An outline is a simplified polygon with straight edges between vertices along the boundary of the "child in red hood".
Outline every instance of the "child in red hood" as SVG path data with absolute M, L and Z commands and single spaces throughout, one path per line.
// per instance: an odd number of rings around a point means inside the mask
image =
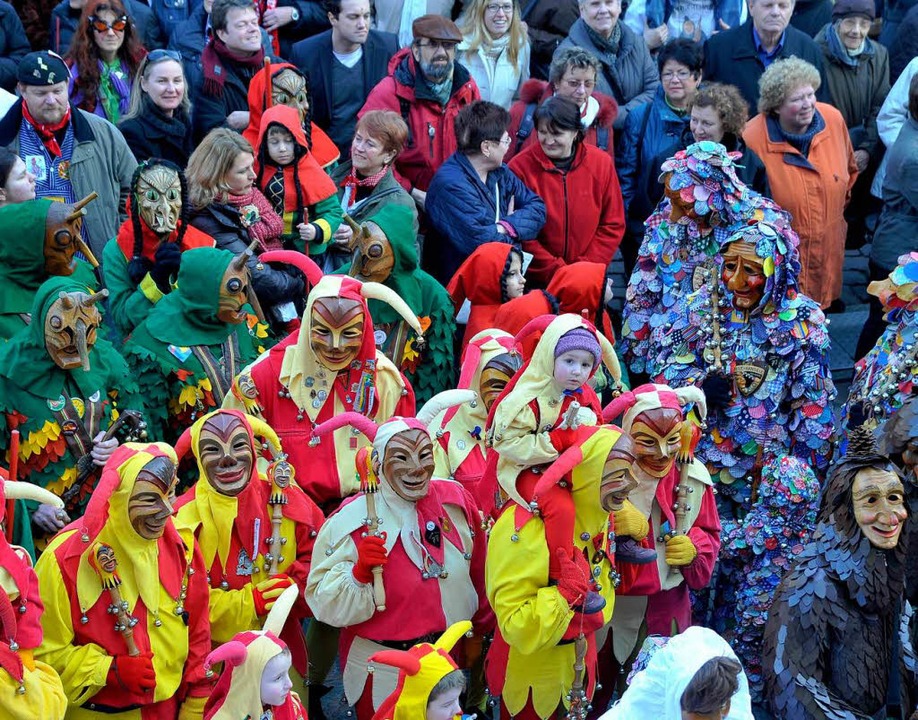
M 262 116 L 257 148 L 256 168 L 258 173 L 256 183 L 278 214 L 283 218 L 284 226 L 282 237 L 285 246 L 312 255 L 321 254 L 343 219 L 335 185 L 310 153 L 297 110 L 285 105 L 277 105 L 266 110 Z

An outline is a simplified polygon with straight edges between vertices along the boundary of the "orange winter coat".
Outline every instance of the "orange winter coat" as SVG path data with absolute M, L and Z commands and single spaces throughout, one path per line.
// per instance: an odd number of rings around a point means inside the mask
M 760 113 L 748 122 L 743 133 L 744 142 L 764 161 L 768 180 L 775 201 L 792 215 L 792 226 L 799 236 L 801 265 L 800 290 L 825 308 L 841 295 L 843 266 L 847 228 L 844 214 L 857 173 L 853 150 L 846 125 L 838 109 L 823 103 L 817 103 L 817 108 L 825 122 L 825 128 L 813 138 L 806 158 L 783 138 L 776 119 Z

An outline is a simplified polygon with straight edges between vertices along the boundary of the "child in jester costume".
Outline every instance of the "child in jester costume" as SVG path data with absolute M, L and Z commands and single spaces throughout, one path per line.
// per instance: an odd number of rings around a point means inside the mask
M 0 427 L 0 448 L 9 456 L 12 430 L 20 432 L 17 477 L 45 488 L 65 501 L 63 510 L 44 504 L 30 507 L 34 527 L 43 535 L 52 535 L 82 513 L 103 466 L 119 443 L 112 431 L 130 419 L 137 434 L 141 432 L 139 416 L 144 407 L 136 384 L 125 361 L 109 342 L 97 336 L 101 320 L 98 304 L 105 292 L 93 294 L 86 286 L 69 277 L 53 277 L 40 286 L 31 307 L 33 321 L 0 349 L 0 408 L 6 421 Z M 18 544 L 31 547 L 31 535 L 17 537 Z M 118 417 L 128 409 L 132 411 L 116 424 Z
M 139 325 L 125 344 L 125 354 L 149 407 L 149 420 L 151 436 L 174 442 L 189 425 L 202 415 L 219 407 L 228 393 L 236 375 L 262 352 L 269 343 L 267 328 L 252 313 L 249 303 L 251 293 L 245 253 L 235 258 L 231 252 L 214 248 L 197 248 L 183 253 L 176 289 L 157 303 L 144 322 Z
M 35 293 L 43 282 L 53 276 L 69 276 L 94 290 L 98 288 L 98 281 L 89 264 L 74 257 L 78 251 L 88 252 L 80 235 L 83 211 L 74 205 L 56 202 L 42 197 L 31 201 L 0 207 L 0 230 L 6 237 L 17 239 L 0 244 L 0 340 L 8 340 L 17 332 L 29 324 L 29 315 Z
M 404 300 L 420 321 L 424 336 L 423 345 L 399 315 L 384 304 L 371 301 L 369 307 L 376 330 L 376 345 L 409 378 L 419 402 L 425 402 L 437 393 L 454 386 L 455 374 L 453 345 L 455 332 L 454 309 L 450 295 L 432 276 L 420 269 L 415 241 L 414 216 L 408 208 L 388 203 L 359 229 L 355 229 L 353 242 L 355 246 L 354 261 L 338 270 L 364 282 L 378 282 L 388 287 Z

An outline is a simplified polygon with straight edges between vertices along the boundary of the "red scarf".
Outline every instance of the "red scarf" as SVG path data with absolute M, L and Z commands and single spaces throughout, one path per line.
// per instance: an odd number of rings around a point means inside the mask
M 389 170 L 390 166 L 386 164 L 381 170 L 374 174 L 365 178 L 361 179 L 357 177 L 356 170 L 352 167 L 350 173 L 345 177 L 340 186 L 350 190 L 348 205 L 347 210 L 349 210 L 357 203 L 357 187 L 368 187 L 373 188 L 379 183 Z
M 69 105 L 63 119 L 55 124 L 42 124 L 36 121 L 31 114 L 25 101 L 22 101 L 22 108 L 23 117 L 35 130 L 45 147 L 52 156 L 57 157 L 62 157 L 62 151 L 56 138 L 55 133 L 67 126 L 71 118 L 71 111 Z
M 134 257 L 135 247 L 135 236 L 130 203 L 128 203 L 127 218 L 121 225 L 116 236 L 116 242 L 128 262 Z M 201 247 L 215 247 L 213 238 L 194 227 L 189 225 L 186 229 L 180 248 L 182 252 L 191 249 Z M 142 235 L 141 255 L 153 263 L 155 259 L 155 253 L 161 242 L 159 237 L 149 228 L 142 218 L 140 223 Z M 176 242 L 181 226 L 181 219 L 177 227 L 165 242 Z
M 251 239 L 258 240 L 264 251 L 283 249 L 280 237 L 284 229 L 284 224 L 282 219 L 274 210 L 267 199 L 257 188 L 253 188 L 250 192 L 244 195 L 227 195 L 227 203 L 239 209 L 240 215 L 245 216 L 243 209 L 247 206 L 253 206 L 257 213 L 257 219 L 247 225 L 245 221 L 241 224 L 246 228 Z
M 201 59 L 204 78 L 203 88 L 205 95 L 213 97 L 222 98 L 226 72 L 223 65 L 230 63 L 250 68 L 255 71 L 264 66 L 264 49 L 260 48 L 253 56 L 241 56 L 232 51 L 215 35 L 203 50 Z

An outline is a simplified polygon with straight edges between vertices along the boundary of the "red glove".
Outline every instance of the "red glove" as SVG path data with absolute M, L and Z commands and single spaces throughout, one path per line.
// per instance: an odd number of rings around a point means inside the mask
M 372 568 L 376 566 L 384 566 L 388 559 L 385 547 L 385 534 L 378 536 L 369 535 L 361 539 L 357 546 L 358 559 L 352 570 L 354 578 L 361 583 L 368 584 L 373 581 Z
M 548 432 L 549 438 L 554 448 L 559 454 L 576 444 L 579 436 L 579 429 L 571 429 L 555 429 Z
M 600 629 L 604 623 L 603 613 L 601 610 L 590 614 L 576 613 L 570 622 L 567 629 L 563 635 L 562 640 L 573 640 L 582 633 L 587 636 L 591 635 Z
M 289 587 L 295 583 L 288 575 L 280 574 L 261 582 L 253 586 L 252 590 L 256 613 L 260 617 L 265 616 L 272 608 L 278 597 Z
M 109 684 L 116 684 L 129 693 L 135 695 L 142 695 L 154 689 L 156 685 L 156 679 L 152 661 L 152 652 L 145 652 L 138 656 L 116 655 L 113 660 L 108 677 Z
M 581 552 L 574 550 L 570 557 L 563 548 L 556 548 L 555 553 L 560 571 L 557 580 L 557 587 L 561 595 L 572 607 L 581 604 L 591 588 L 590 583 L 591 574 L 586 560 Z

